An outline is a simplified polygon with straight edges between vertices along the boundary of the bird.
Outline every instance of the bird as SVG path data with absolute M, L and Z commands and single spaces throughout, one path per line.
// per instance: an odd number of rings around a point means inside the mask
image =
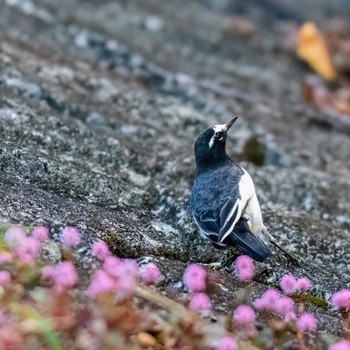
M 232 246 L 238 246 L 242 252 L 257 261 L 262 262 L 271 256 L 272 252 L 266 241 L 277 247 L 291 260 L 297 263 L 297 259 L 281 247 L 273 238 L 264 225 L 259 202 L 256 194 L 254 182 L 249 174 L 244 168 L 229 157 L 226 151 L 227 133 L 239 117 L 236 116 L 227 123 L 210 126 L 201 133 L 195 141 L 194 148 L 196 167 L 195 176 L 191 191 L 190 206 L 194 220 L 203 235 L 210 240 L 215 248 L 226 249 Z

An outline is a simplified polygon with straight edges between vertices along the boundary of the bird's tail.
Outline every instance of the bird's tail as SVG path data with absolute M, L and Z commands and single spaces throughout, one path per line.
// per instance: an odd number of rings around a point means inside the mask
M 262 262 L 272 254 L 271 250 L 267 247 L 265 243 L 250 231 L 246 219 L 241 218 L 235 226 L 234 230 L 230 233 L 230 238 L 243 252 L 245 254 L 249 256 L 253 259 L 257 261 Z
M 271 244 L 278 248 L 287 258 L 289 260 L 298 266 L 301 266 L 301 264 L 297 258 L 295 256 L 288 252 L 275 241 L 273 237 L 268 231 L 266 227 L 264 227 L 262 232 L 265 237 L 269 240 Z

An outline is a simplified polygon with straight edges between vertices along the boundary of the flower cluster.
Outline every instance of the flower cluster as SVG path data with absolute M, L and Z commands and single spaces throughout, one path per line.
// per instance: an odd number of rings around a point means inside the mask
M 299 278 L 299 279 L 294 276 L 290 274 L 286 274 L 281 278 L 280 282 L 280 286 L 282 290 L 285 294 L 291 294 L 308 290 L 311 286 L 311 282 L 309 279 L 305 278 Z
M 207 294 L 200 292 L 199 293 L 195 293 L 191 298 L 189 306 L 192 310 L 197 311 L 203 311 L 211 309 L 211 303 L 210 299 Z
M 153 283 L 158 281 L 161 277 L 161 273 L 159 269 L 155 264 L 151 263 L 144 266 L 141 266 L 140 271 L 140 276 L 142 280 L 146 283 Z
M 311 330 L 315 331 L 317 328 L 317 321 L 315 317 L 312 313 L 303 313 L 299 318 L 296 323 L 297 328 L 302 331 L 307 331 Z
M 132 260 L 124 260 L 111 256 L 110 256 L 105 259 L 102 269 L 97 270 L 93 275 L 91 279 L 91 282 L 88 288 L 88 293 L 93 296 L 107 292 L 111 292 L 118 293 L 122 297 L 132 294 L 137 284 L 137 280 L 139 273 L 137 264 Z
M 316 330 L 317 328 L 317 321 L 315 317 L 312 313 L 304 313 L 298 317 L 297 316 L 294 309 L 294 301 L 290 298 L 282 294 L 278 291 L 274 289 L 269 289 L 253 302 L 255 309 L 268 311 L 283 318 L 284 322 L 289 322 L 296 321 L 297 328 L 301 331 Z M 311 287 L 311 282 L 306 278 L 300 278 L 298 279 L 292 275 L 288 274 L 283 276 L 280 282 L 280 286 L 283 292 L 287 294 L 291 294 L 307 290 Z
M 304 313 L 297 320 L 297 316 L 294 310 L 294 301 L 290 298 L 281 294 L 277 290 L 273 289 L 269 289 L 259 298 L 256 299 L 253 303 L 254 307 L 258 310 L 263 310 L 271 312 L 283 318 L 285 322 L 297 321 L 296 326 L 301 330 L 317 330 L 317 323 L 316 319 L 313 314 L 309 313 Z
M 161 276 L 160 269 L 154 264 L 147 264 L 140 269 L 135 261 L 131 259 L 120 259 L 106 254 L 102 268 L 97 270 L 93 275 L 91 279 L 91 282 L 87 290 L 89 295 L 94 296 L 104 293 L 115 293 L 120 297 L 126 297 L 132 294 L 136 288 L 139 277 L 140 279 L 147 283 L 153 283 L 159 280 Z
M 331 298 L 331 305 L 336 308 L 339 309 L 349 309 L 350 311 L 350 289 L 343 289 L 339 291 L 334 293 Z
M 64 228 L 61 234 L 61 241 L 63 245 L 69 248 L 73 247 L 79 244 L 81 240 L 81 236 L 79 231 L 77 228 L 69 226 L 68 226 Z
M 110 254 L 108 246 L 105 242 L 101 241 L 98 241 L 93 244 L 91 249 L 92 255 L 99 259 L 100 261 L 104 261 Z
M 18 227 L 12 227 L 5 232 L 4 237 L 4 241 L 12 254 L 8 252 L 3 252 L 0 260 L 4 263 L 8 263 L 12 261 L 12 255 L 19 260 L 22 264 L 26 265 L 30 265 L 34 263 L 41 250 L 42 243 L 48 238 L 48 230 L 42 227 L 38 227 L 34 229 L 31 236 L 26 235 L 22 228 Z
M 211 303 L 210 299 L 207 294 L 204 293 L 206 286 L 207 274 L 204 268 L 197 264 L 190 264 L 185 270 L 183 276 L 183 282 L 187 289 L 192 293 L 191 298 L 189 305 L 192 310 L 197 311 L 203 311 L 211 309 Z
M 28 234 L 20 227 L 9 228 L 3 235 L 3 240 L 7 248 L 0 252 L 0 291 L 3 296 L 0 303 L 0 344 L 9 344 L 9 348 L 18 350 L 24 347 L 28 333 L 33 339 L 37 336 L 40 343 L 49 330 L 52 337 L 62 340 L 64 344 L 68 334 L 72 335 L 81 349 L 100 348 L 104 347 L 104 342 L 111 334 L 122 333 L 125 344 L 119 344 L 121 349 L 135 345 L 135 340 L 143 347 L 162 346 L 152 334 L 159 332 L 158 317 L 151 318 L 138 307 L 133 296 L 137 286 L 138 297 L 142 296 L 145 291 L 158 293 L 155 289 L 147 287 L 139 283 L 150 284 L 159 281 L 161 277 L 160 269 L 153 263 L 138 265 L 135 260 L 118 258 L 112 255 L 106 243 L 97 240 L 91 247 L 91 255 L 95 257 L 99 268 L 91 274 L 85 294 L 77 293 L 75 288 L 85 282 L 85 278 L 80 283 L 78 272 L 72 260 L 73 255 L 71 250 L 83 240 L 78 229 L 68 226 L 63 229 L 60 236 L 62 261 L 54 265 L 41 266 L 39 257 L 42 247 L 50 234 L 47 228 L 38 225 Z M 304 332 L 317 330 L 317 320 L 311 312 L 296 313 L 297 308 L 292 298 L 286 295 L 305 291 L 311 287 L 311 281 L 288 274 L 281 277 L 280 286 L 283 293 L 274 289 L 269 289 L 253 301 L 252 306 L 247 303 L 248 299 L 249 286 L 245 287 L 244 304 L 237 306 L 233 311 L 232 322 L 234 334 L 221 338 L 214 343 L 216 350 L 238 350 L 237 338 L 249 338 L 258 336 L 256 325 L 257 311 L 264 312 L 266 317 L 271 317 L 268 325 L 276 330 L 293 329 L 284 323 L 290 323 L 297 328 L 297 338 L 301 343 L 309 341 Z M 208 282 L 214 280 L 203 267 L 197 264 L 190 264 L 185 270 L 182 277 L 183 283 L 189 293 L 188 307 L 197 312 L 210 310 L 212 306 L 211 300 L 207 294 Z M 182 323 L 175 325 L 182 343 L 186 337 L 186 346 L 190 348 L 193 341 L 197 341 L 196 348 L 208 348 L 204 336 L 199 337 L 201 327 L 194 324 L 181 328 Z M 254 276 L 254 261 L 246 256 L 241 256 L 235 260 L 235 271 L 240 281 L 249 282 Z M 333 294 L 329 303 L 335 308 L 343 310 L 342 315 L 346 315 L 350 308 L 350 289 L 343 289 Z M 330 346 L 328 350 L 341 350 L 350 348 L 350 342 L 344 339 Z M 30 330 L 23 333 L 23 325 L 38 325 L 33 334 Z M 160 339 L 170 336 L 169 328 Z M 49 328 L 44 321 L 46 317 L 50 319 Z M 10 309 L 6 306 L 9 302 L 14 306 Z M 24 294 L 24 287 L 31 289 Z M 162 297 L 156 294 L 155 301 Z
M 283 295 L 274 289 L 270 289 L 263 293 L 261 297 L 256 299 L 253 303 L 255 309 L 260 310 L 264 310 L 269 311 L 280 316 L 284 318 L 285 322 L 289 322 L 295 320 L 296 320 L 296 315 L 294 311 L 294 303 L 292 299 L 288 297 Z
M 43 226 L 37 226 L 36 228 L 35 226 L 32 232 L 32 237 L 33 237 L 39 241 L 42 242 L 46 241 L 48 238 L 48 233 L 49 233 L 47 228 Z
M 240 329 L 244 331 L 244 333 L 248 336 L 254 336 L 256 333 L 255 323 L 256 319 L 256 315 L 254 311 L 250 306 L 244 305 L 240 305 L 234 310 L 233 317 L 234 322 L 238 325 Z
M 242 256 L 237 257 L 235 261 L 235 271 L 237 276 L 240 281 L 245 282 L 249 282 L 253 279 L 254 275 L 254 262 L 250 257 L 245 255 L 240 255 Z
M 196 341 L 200 349 L 205 342 L 197 337 L 199 331 L 177 324 L 177 334 L 171 335 L 160 326 L 157 311 L 148 306 L 146 313 L 131 295 L 137 286 L 156 298 L 162 298 L 154 288 L 147 288 L 140 283 L 151 284 L 161 279 L 160 269 L 153 263 L 144 264 L 139 267 L 135 260 L 118 258 L 111 255 L 107 245 L 101 241 L 95 242 L 91 247 L 91 255 L 95 257 L 99 267 L 91 276 L 87 275 L 80 281 L 78 271 L 74 264 L 72 250 L 83 240 L 77 228 L 66 227 L 61 231 L 60 238 L 61 261 L 54 265 L 42 265 L 40 254 L 49 233 L 47 228 L 40 226 L 34 228 L 31 233 L 26 233 L 21 227 L 14 227 L 7 230 L 2 237 L 3 242 L 0 253 L 0 292 L 2 297 L 0 301 L 0 343 L 5 349 L 21 350 L 27 343 L 27 337 L 30 337 L 30 343 L 33 348 L 43 347 L 70 348 L 73 342 L 82 349 L 102 348 L 106 349 L 123 348 L 143 348 L 159 342 L 152 334 L 162 332 L 167 339 L 175 338 L 169 342 L 178 343 L 181 336 L 181 343 L 188 348 Z M 207 295 L 202 292 L 194 292 L 191 301 L 191 308 L 198 310 L 209 309 L 211 303 Z M 89 283 L 85 294 L 79 293 L 77 288 L 85 284 L 88 277 Z M 206 273 L 203 268 L 204 275 L 203 292 L 206 286 Z M 115 333 L 122 336 L 115 339 Z M 104 292 L 102 299 L 97 296 Z M 110 344 L 105 340 L 111 338 Z
M 199 265 L 195 264 L 189 264 L 191 265 L 187 266 L 184 272 L 183 277 L 183 282 L 187 289 L 193 292 L 201 292 L 205 290 L 206 286 L 206 282 L 207 274 L 205 269 Z
M 3 287 L 7 285 L 11 282 L 11 276 L 9 272 L 7 271 L 0 271 L 0 286 Z
M 60 293 L 66 291 L 75 286 L 78 281 L 78 276 L 74 264 L 70 261 L 64 261 L 55 266 L 47 266 L 43 267 L 42 272 L 42 278 L 53 282 L 53 286 L 54 290 Z
M 334 344 L 329 347 L 329 350 L 349 350 L 350 348 L 350 341 L 344 339 Z
M 231 337 L 225 337 L 221 338 L 216 348 L 216 350 L 238 350 L 238 346 L 236 340 Z

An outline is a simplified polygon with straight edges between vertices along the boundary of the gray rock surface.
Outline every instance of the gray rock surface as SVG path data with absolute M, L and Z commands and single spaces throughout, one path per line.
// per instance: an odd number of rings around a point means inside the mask
M 350 137 L 342 132 L 310 123 L 307 116 L 317 113 L 305 105 L 300 95 L 300 85 L 306 69 L 289 53 L 284 51 L 278 32 L 279 20 L 303 21 L 307 12 L 310 19 L 321 22 L 329 16 L 350 13 L 350 4 L 346 1 L 242 1 L 163 1 L 149 0 L 107 1 L 50 0 L 32 1 L 0 0 L 0 215 L 3 224 L 48 225 L 55 241 L 63 225 L 75 225 L 81 229 L 84 239 L 75 254 L 81 268 L 89 271 L 96 263 L 89 254 L 90 243 L 99 238 L 106 239 L 114 253 L 121 256 L 157 260 L 166 277 L 161 287 L 171 295 L 181 292 L 180 278 L 184 268 L 190 262 L 209 263 L 221 260 L 229 262 L 239 254 L 238 250 L 219 252 L 198 236 L 187 210 L 187 200 L 194 172 L 193 141 L 207 125 L 226 121 L 234 114 L 242 114 L 230 136 L 228 149 L 232 157 L 243 162 L 255 181 L 265 220 L 276 240 L 303 261 L 303 268 L 292 266 L 278 253 L 259 267 L 251 293 L 257 295 L 270 286 L 277 287 L 279 278 L 287 272 L 309 277 L 313 283 L 312 295 L 326 300 L 332 292 L 350 285 Z M 220 282 L 213 295 L 215 309 L 220 313 L 228 312 L 234 303 L 239 285 L 228 266 L 214 273 Z M 310 303 L 306 306 L 317 313 L 322 331 L 341 336 L 341 320 L 336 312 Z M 257 30 L 249 41 L 232 35 L 226 24 L 235 13 L 251 18 Z M 55 244 L 46 248 L 46 259 L 57 260 Z M 317 348 L 326 347 L 321 341 Z

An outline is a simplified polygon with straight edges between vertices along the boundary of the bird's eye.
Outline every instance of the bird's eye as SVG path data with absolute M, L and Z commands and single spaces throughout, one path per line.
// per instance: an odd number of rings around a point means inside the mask
M 216 138 L 218 141 L 222 141 L 224 138 L 224 133 L 223 132 L 219 132 L 216 134 Z

